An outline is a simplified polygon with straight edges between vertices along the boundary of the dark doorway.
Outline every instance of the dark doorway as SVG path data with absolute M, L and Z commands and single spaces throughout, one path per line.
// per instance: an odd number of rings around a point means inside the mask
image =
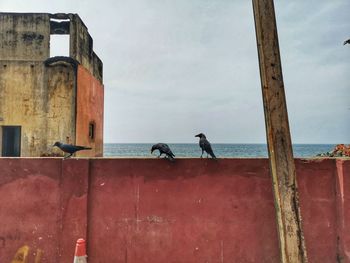
M 2 156 L 5 157 L 19 157 L 20 155 L 21 134 L 21 126 L 3 126 L 2 129 Z

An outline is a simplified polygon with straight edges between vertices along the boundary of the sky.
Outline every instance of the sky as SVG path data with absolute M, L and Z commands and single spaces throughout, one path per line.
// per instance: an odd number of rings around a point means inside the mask
M 97 1 L 89 0 L 80 1 L 64 0 L 57 1 L 36 0 L 0 0 L 1 12 L 28 12 L 77 13 L 87 26 L 94 41 L 94 50 L 103 61 L 105 93 L 104 141 L 123 143 L 157 142 L 180 143 L 197 143 L 196 133 L 203 132 L 212 143 L 266 143 L 266 138 L 252 4 L 250 0 L 104 0 Z M 292 143 L 350 143 L 350 45 L 343 45 L 343 41 L 350 38 L 350 0 L 297 0 L 291 1 L 275 1 L 275 6 L 283 73 Z M 65 38 L 52 44 L 53 54 L 65 55 Z

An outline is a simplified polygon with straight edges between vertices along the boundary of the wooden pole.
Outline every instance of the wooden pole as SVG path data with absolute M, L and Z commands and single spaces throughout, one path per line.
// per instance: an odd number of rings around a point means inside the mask
M 306 251 L 302 228 L 294 160 L 289 127 L 283 80 L 276 23 L 273 0 L 252 0 L 253 4 L 256 33 L 259 61 L 266 129 L 271 174 L 273 183 L 273 187 L 280 251 L 281 263 L 307 263 L 307 258 Z

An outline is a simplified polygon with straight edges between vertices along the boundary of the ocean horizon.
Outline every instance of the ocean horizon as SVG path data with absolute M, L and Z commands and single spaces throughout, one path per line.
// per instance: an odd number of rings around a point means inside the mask
M 218 158 L 223 157 L 248 157 L 252 158 L 257 157 L 268 157 L 267 146 L 266 144 L 247 143 L 243 144 L 239 143 L 212 143 L 212 147 L 215 154 Z M 158 156 L 158 151 L 153 152 L 153 154 L 150 153 L 151 146 L 155 143 L 104 143 L 104 157 L 145 157 Z M 336 144 L 293 144 L 293 151 L 294 157 L 304 158 L 315 157 L 321 153 L 332 151 Z M 178 157 L 200 157 L 201 153 L 201 150 L 198 143 L 167 143 L 177 158 Z M 202 155 L 206 158 L 206 153 Z

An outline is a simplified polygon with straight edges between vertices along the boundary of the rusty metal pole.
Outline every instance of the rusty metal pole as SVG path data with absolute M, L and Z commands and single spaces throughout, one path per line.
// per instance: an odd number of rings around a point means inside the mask
M 273 0 L 252 0 L 253 4 L 256 34 L 260 71 L 266 128 L 268 148 L 270 164 L 270 170 L 272 178 L 280 250 L 281 263 L 307 263 L 307 258 L 302 226 L 299 203 L 294 160 L 289 126 L 281 64 L 278 39 L 277 30 Z

